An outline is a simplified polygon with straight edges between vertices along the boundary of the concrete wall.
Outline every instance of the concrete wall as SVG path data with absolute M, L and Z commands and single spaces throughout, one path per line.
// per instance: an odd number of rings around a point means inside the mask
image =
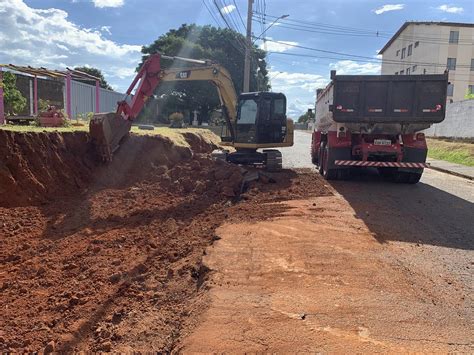
M 444 121 L 438 124 L 434 124 L 428 129 L 424 131 L 427 136 L 434 137 L 472 138 L 474 138 L 474 100 L 467 100 L 463 101 L 455 102 L 447 105 L 446 116 Z

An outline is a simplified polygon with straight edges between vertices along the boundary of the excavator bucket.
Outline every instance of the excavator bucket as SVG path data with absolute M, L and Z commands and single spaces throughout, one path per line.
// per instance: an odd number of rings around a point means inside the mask
M 109 162 L 112 160 L 113 153 L 119 148 L 120 144 L 128 134 L 131 128 L 131 121 L 123 119 L 121 115 L 113 112 L 108 113 L 100 113 L 94 115 L 90 122 L 89 129 L 93 145 L 102 161 Z

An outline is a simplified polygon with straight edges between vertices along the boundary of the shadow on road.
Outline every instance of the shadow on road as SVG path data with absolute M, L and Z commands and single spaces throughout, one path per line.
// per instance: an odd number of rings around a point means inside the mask
M 356 216 L 364 221 L 379 242 L 394 241 L 435 245 L 459 249 L 474 250 L 474 204 L 422 182 L 414 185 L 398 184 L 387 181 L 378 175 L 376 171 L 357 171 L 351 181 L 338 181 L 330 183 L 349 203 L 356 212 Z

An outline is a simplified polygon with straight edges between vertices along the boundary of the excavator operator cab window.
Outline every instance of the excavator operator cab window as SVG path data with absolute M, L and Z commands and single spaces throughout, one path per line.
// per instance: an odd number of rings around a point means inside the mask
M 273 94 L 268 94 L 261 98 L 261 102 L 257 125 L 257 131 L 258 143 L 278 143 L 283 142 L 286 134 L 286 101 L 283 95 L 272 93 Z
M 238 118 L 237 124 L 249 124 L 254 125 L 256 122 L 258 107 L 257 102 L 252 99 L 249 99 L 241 101 L 240 108 L 240 114 Z

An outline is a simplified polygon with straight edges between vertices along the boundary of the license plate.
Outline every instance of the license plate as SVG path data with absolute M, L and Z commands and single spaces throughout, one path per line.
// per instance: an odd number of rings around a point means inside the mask
M 385 145 L 383 146 L 391 145 L 391 140 L 381 139 L 375 139 L 374 141 L 374 145 Z

